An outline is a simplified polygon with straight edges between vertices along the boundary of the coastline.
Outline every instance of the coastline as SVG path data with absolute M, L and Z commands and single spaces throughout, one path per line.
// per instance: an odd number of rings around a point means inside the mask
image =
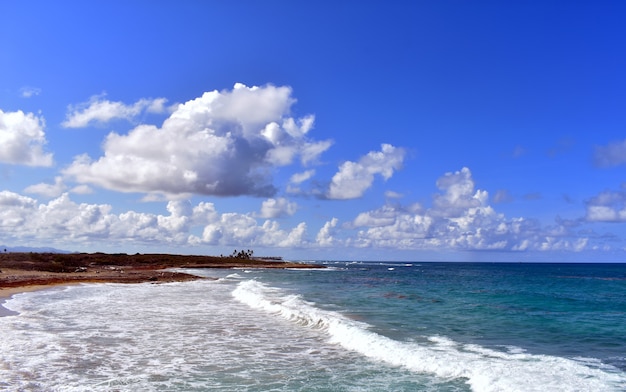
M 18 314 L 4 307 L 4 303 L 14 295 L 26 292 L 44 290 L 59 286 L 67 286 L 85 283 L 141 283 L 145 282 L 160 283 L 206 279 L 199 276 L 177 272 L 157 270 L 149 270 L 135 271 L 131 268 L 115 267 L 111 269 L 99 269 L 92 271 L 74 273 L 60 272 L 56 273 L 47 271 L 11 269 L 2 268 L 0 275 L 0 317 Z
M 89 253 L 64 254 L 32 253 L 8 253 L 0 254 L 0 316 L 16 314 L 3 306 L 4 302 L 15 294 L 46 289 L 56 286 L 64 286 L 83 283 L 162 283 L 209 279 L 196 275 L 179 272 L 169 271 L 170 268 L 186 268 L 195 269 L 218 268 L 222 269 L 243 268 L 324 268 L 323 266 L 283 261 L 248 258 L 174 255 L 170 254 L 137 254 L 133 255 L 121 254 Z
M 0 317 L 15 315 L 20 314 L 5 307 L 4 308 L 4 303 L 14 295 L 29 292 L 49 289 L 58 285 L 30 285 L 28 286 L 22 286 L 12 287 L 8 288 L 0 287 Z
M 62 284 L 54 285 L 56 284 L 42 285 L 36 285 L 20 286 L 5 288 L 0 288 L 0 316 L 2 312 L 2 306 L 4 302 L 8 299 L 10 299 L 13 295 L 28 292 L 43 290 L 58 286 L 68 286 L 72 283 L 65 283 L 67 284 Z

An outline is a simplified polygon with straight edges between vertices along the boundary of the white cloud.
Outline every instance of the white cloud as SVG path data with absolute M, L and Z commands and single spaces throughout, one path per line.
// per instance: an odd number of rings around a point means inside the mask
M 314 126 L 314 116 L 310 115 L 304 117 L 296 122 L 293 118 L 288 118 L 284 120 L 283 125 L 284 130 L 290 135 L 295 138 L 300 138 L 307 134 Z
M 309 140 L 305 136 L 312 126 L 313 118 L 309 116 L 296 120 L 288 116 L 295 99 L 291 97 L 291 88 L 268 85 L 261 87 L 247 87 L 238 83 L 231 91 L 214 91 L 205 93 L 200 97 L 180 105 L 163 124 L 161 128 L 150 125 L 139 125 L 126 135 L 110 133 L 104 143 L 104 155 L 95 161 L 85 155 L 78 157 L 64 173 L 80 182 L 124 192 L 139 192 L 169 195 L 196 194 L 225 196 L 238 195 L 271 196 L 276 192 L 270 177 L 271 167 L 291 164 L 298 154 L 303 161 L 312 159 L 308 154 L 309 149 L 319 143 Z
M 65 239 L 75 241 L 95 236 L 100 232 L 109 233 L 106 229 L 108 222 L 105 218 L 112 207 L 105 205 L 74 204 L 66 194 L 52 200 L 46 204 L 39 204 L 35 199 L 29 198 L 10 192 L 0 192 L 0 205 L 4 206 L 0 215 L 0 230 L 5 238 L 17 238 L 22 239 L 36 237 L 39 242 L 54 241 Z
M 594 153 L 594 162 L 597 166 L 604 167 L 608 167 L 620 165 L 626 163 L 626 140 L 621 141 L 616 141 L 608 144 L 604 146 L 596 146 Z
M 322 228 L 321 228 L 316 237 L 317 244 L 320 246 L 327 247 L 337 245 L 339 241 L 335 237 L 335 230 L 338 223 L 338 218 L 332 218 L 331 220 L 326 222 Z
M 62 176 L 56 176 L 53 184 L 49 183 L 41 183 L 32 185 L 25 188 L 24 191 L 25 193 L 34 194 L 40 195 L 47 198 L 54 198 L 59 196 L 68 191 L 68 187 L 63 181 Z M 90 194 L 94 192 L 89 186 L 83 185 L 80 185 L 70 188 L 68 192 L 75 194 Z
M 168 101 L 164 98 L 148 99 L 141 99 L 130 106 L 118 101 L 114 102 L 104 99 L 101 95 L 91 97 L 89 101 L 78 105 L 69 105 L 65 121 L 61 125 L 67 128 L 80 128 L 85 127 L 94 122 L 105 123 L 114 119 L 119 119 L 132 120 L 143 112 L 158 113 L 162 113 L 166 111 L 165 103 Z
M 393 191 L 388 191 L 385 191 L 385 197 L 389 199 L 400 199 L 404 197 L 404 195 L 400 193 Z
M 10 112 L 4 112 L 0 109 L 0 162 L 32 166 L 51 166 L 53 163 L 52 153 L 45 153 L 43 148 L 46 143 L 44 128 L 45 124 L 43 117 L 38 117 L 31 113 L 26 114 L 22 111 Z
M 582 220 L 576 222 L 558 219 L 552 227 L 543 227 L 537 222 L 523 218 L 507 218 L 489 205 L 487 192 L 476 189 L 469 168 L 446 174 L 436 181 L 441 191 L 434 196 L 430 208 L 417 204 L 405 206 L 388 205 L 358 214 L 352 221 L 341 225 L 337 217 L 325 222 L 310 241 L 307 237 L 307 226 L 303 221 L 290 228 L 282 228 L 274 218 L 295 214 L 297 206 L 285 198 L 269 199 L 263 202 L 260 213 L 220 213 L 213 203 L 201 202 L 193 206 L 188 200 L 168 201 L 163 214 L 128 211 L 114 213 L 111 205 L 75 203 L 67 192 L 45 203 L 8 191 L 0 191 L 0 236 L 7 241 L 36 239 L 41 243 L 83 244 L 87 243 L 128 248 L 144 245 L 152 245 L 177 247 L 208 246 L 311 248 L 345 247 L 461 251 L 488 250 L 513 251 L 581 251 L 607 246 L 592 232 L 579 230 Z M 626 198 L 621 192 L 604 192 L 588 201 L 588 221 L 617 221 L 626 219 L 623 204 Z M 42 186 L 39 192 L 49 196 L 65 187 L 58 177 L 49 190 Z
M 311 178 L 315 175 L 315 170 L 308 170 L 306 171 L 301 173 L 297 173 L 291 176 L 289 182 L 293 184 L 300 184 L 305 181 L 306 181 Z
M 348 161 L 343 163 L 340 167 L 338 172 L 333 176 L 327 195 L 331 199 L 352 199 L 361 197 L 367 189 L 372 186 L 374 179 L 374 175 L 378 174 L 386 180 L 390 178 L 393 174 L 394 170 L 399 170 L 402 166 L 405 154 L 404 149 L 395 147 L 388 144 L 381 144 L 381 152 L 371 151 L 357 162 Z
M 293 248 L 302 247 L 309 244 L 306 242 L 307 226 L 305 222 L 301 222 L 284 237 L 281 231 L 274 231 L 274 233 L 279 235 L 280 237 L 284 239 L 279 242 L 277 246 L 282 247 L 289 248 Z
M 301 160 L 304 165 L 307 165 L 317 161 L 320 155 L 332 146 L 333 142 L 329 140 L 314 142 L 308 143 L 302 146 L 301 153 Z
M 360 213 L 352 223 L 356 227 L 364 228 L 358 232 L 358 236 L 356 242 L 357 246 L 364 246 L 397 247 L 398 249 L 427 248 L 427 241 L 431 234 L 431 226 L 433 226 L 435 219 L 427 214 L 422 213 L 418 208 L 415 212 L 391 206 L 385 206 L 377 210 Z
M 540 244 L 539 250 L 544 251 L 574 251 L 579 252 L 585 249 L 588 243 L 588 238 L 580 238 L 576 240 L 572 241 L 567 240 L 551 236 L 546 236 Z
M 447 173 L 436 181 L 437 187 L 445 193 L 435 195 L 433 200 L 435 207 L 434 211 L 439 214 L 449 217 L 456 216 L 465 212 L 468 208 L 477 207 L 485 203 L 487 197 L 487 193 L 479 190 L 474 193 L 474 182 L 472 178 L 470 170 L 466 166 L 462 170 L 452 173 Z
M 0 225 L 2 231 L 6 233 L 5 238 L 14 234 L 16 229 L 20 229 L 21 227 L 27 219 L 26 215 L 37 208 L 37 200 L 8 191 L 0 191 Z
M 297 205 L 295 202 L 291 202 L 285 198 L 271 198 L 266 200 L 262 203 L 261 210 L 259 216 L 263 218 L 277 218 L 294 215 L 297 210 Z
M 31 97 L 39 95 L 41 93 L 41 89 L 39 88 L 26 86 L 20 89 L 20 96 L 23 98 L 31 98 Z
M 602 206 L 591 205 L 587 206 L 586 219 L 589 221 L 617 222 L 626 220 L 626 212 L 622 209 L 618 210 L 610 206 Z
M 79 185 L 74 187 L 73 187 L 70 192 L 72 193 L 85 195 L 83 194 L 89 194 L 93 193 L 93 189 L 90 187 L 86 185 Z
M 300 173 L 293 174 L 290 178 L 286 188 L 286 192 L 292 194 L 299 194 L 304 192 L 302 190 L 299 185 L 311 178 L 315 175 L 315 170 L 311 169 Z
M 586 213 L 585 220 L 593 222 L 622 222 L 626 221 L 626 193 L 622 192 L 604 191 L 597 195 L 586 201 Z
M 393 207 L 389 206 L 385 206 L 377 210 L 364 212 L 359 214 L 353 221 L 353 225 L 357 227 L 365 226 L 374 227 L 388 226 L 394 223 L 397 215 L 397 211 Z
M 250 214 L 228 213 L 219 213 L 212 203 L 202 202 L 194 206 L 187 200 L 169 201 L 166 206 L 167 213 L 159 214 L 128 211 L 117 213 L 112 213 L 112 206 L 104 204 L 75 203 L 67 192 L 43 204 L 35 199 L 3 190 L 0 194 L 0 236 L 8 241 L 36 238 L 38 242 L 71 244 L 100 243 L 109 247 L 114 246 L 129 247 L 154 244 L 161 246 L 165 244 L 182 247 L 201 245 L 245 246 L 280 247 L 299 247 L 306 246 L 306 224 L 300 223 L 290 230 L 283 230 L 276 221 L 266 220 L 261 224 Z M 195 232 L 202 232 L 201 236 L 196 236 Z
M 354 242 L 355 246 L 368 247 L 385 247 L 397 249 L 493 250 L 523 251 L 528 250 L 562 250 L 583 251 L 587 246 L 588 242 L 585 237 L 579 238 L 569 232 L 567 227 L 563 225 L 552 228 L 541 228 L 536 222 L 522 218 L 507 219 L 504 215 L 495 211 L 488 203 L 487 191 L 475 190 L 474 180 L 468 167 L 453 173 L 447 173 L 436 182 L 441 192 L 433 196 L 433 204 L 431 208 L 424 209 L 418 204 L 405 208 L 388 205 L 376 210 L 361 213 L 351 222 L 352 226 L 360 229 Z
M 290 231 L 282 230 L 277 222 L 273 221 L 267 220 L 261 225 L 250 215 L 234 213 L 226 213 L 222 214 L 214 214 L 211 220 L 205 225 L 201 238 L 191 238 L 190 243 L 214 245 L 224 245 L 240 246 L 244 243 L 246 247 L 260 246 L 265 247 L 299 247 L 305 245 L 306 224 L 300 223 Z
M 61 176 L 56 176 L 54 184 L 41 183 L 27 187 L 24 191 L 27 193 L 32 193 L 41 195 L 50 198 L 57 197 L 61 195 L 67 188 L 63 181 Z

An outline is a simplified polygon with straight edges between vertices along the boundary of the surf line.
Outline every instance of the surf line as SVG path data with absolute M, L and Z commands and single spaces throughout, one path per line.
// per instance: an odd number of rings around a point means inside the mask
M 321 309 L 304 300 L 298 295 L 286 294 L 281 290 L 254 280 L 246 280 L 238 284 L 232 294 L 235 299 L 253 308 L 284 318 L 304 327 L 319 329 L 329 335 L 330 341 L 352 351 L 357 352 L 371 359 L 419 373 L 430 374 L 443 379 L 462 379 L 476 392 L 501 391 L 543 391 L 547 390 L 574 391 L 610 391 L 626 389 L 626 376 L 618 370 L 590 367 L 570 359 L 554 356 L 523 353 L 509 353 L 493 350 L 474 344 L 460 344 L 450 339 L 438 336 L 429 337 L 430 345 L 397 341 L 370 331 L 368 324 L 347 318 L 340 313 Z

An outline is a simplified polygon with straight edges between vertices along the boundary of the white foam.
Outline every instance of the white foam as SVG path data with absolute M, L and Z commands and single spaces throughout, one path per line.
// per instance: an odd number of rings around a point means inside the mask
M 460 344 L 445 337 L 436 336 L 428 338 L 432 345 L 397 341 L 370 331 L 367 324 L 350 319 L 337 312 L 323 310 L 295 295 L 287 295 L 282 291 L 253 280 L 239 282 L 233 294 L 236 299 L 250 306 L 292 321 L 300 325 L 325 331 L 333 342 L 373 360 L 408 369 L 418 373 L 428 373 L 444 379 L 462 379 L 476 392 L 514 391 L 613 391 L 626 389 L 626 375 L 617 369 L 607 366 L 593 366 L 589 363 L 560 357 L 530 354 L 523 352 L 502 352 L 471 344 Z
M 232 292 L 239 280 L 224 279 L 220 281 L 206 280 L 166 284 L 115 285 L 107 284 L 73 286 L 65 289 L 21 294 L 6 301 L 6 306 L 21 313 L 15 316 L 0 317 L 0 391 L 143 391 L 204 390 L 221 391 L 244 390 L 268 390 L 285 391 L 300 390 L 310 382 L 326 390 L 343 381 L 363 380 L 361 385 L 385 385 L 391 377 L 361 357 L 327 341 L 325 333 L 321 330 L 296 328 L 293 324 L 281 318 L 263 317 L 264 312 L 254 310 L 232 297 Z

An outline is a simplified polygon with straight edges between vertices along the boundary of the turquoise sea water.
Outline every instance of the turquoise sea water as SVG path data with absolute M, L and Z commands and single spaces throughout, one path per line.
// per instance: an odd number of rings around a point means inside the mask
M 84 285 L 16 295 L 3 305 L 18 314 L 0 318 L 0 390 L 67 391 L 545 391 L 626 391 L 626 264 L 402 263 L 354 262 L 324 262 L 325 270 L 205 270 L 193 272 L 220 279 L 170 284 Z

